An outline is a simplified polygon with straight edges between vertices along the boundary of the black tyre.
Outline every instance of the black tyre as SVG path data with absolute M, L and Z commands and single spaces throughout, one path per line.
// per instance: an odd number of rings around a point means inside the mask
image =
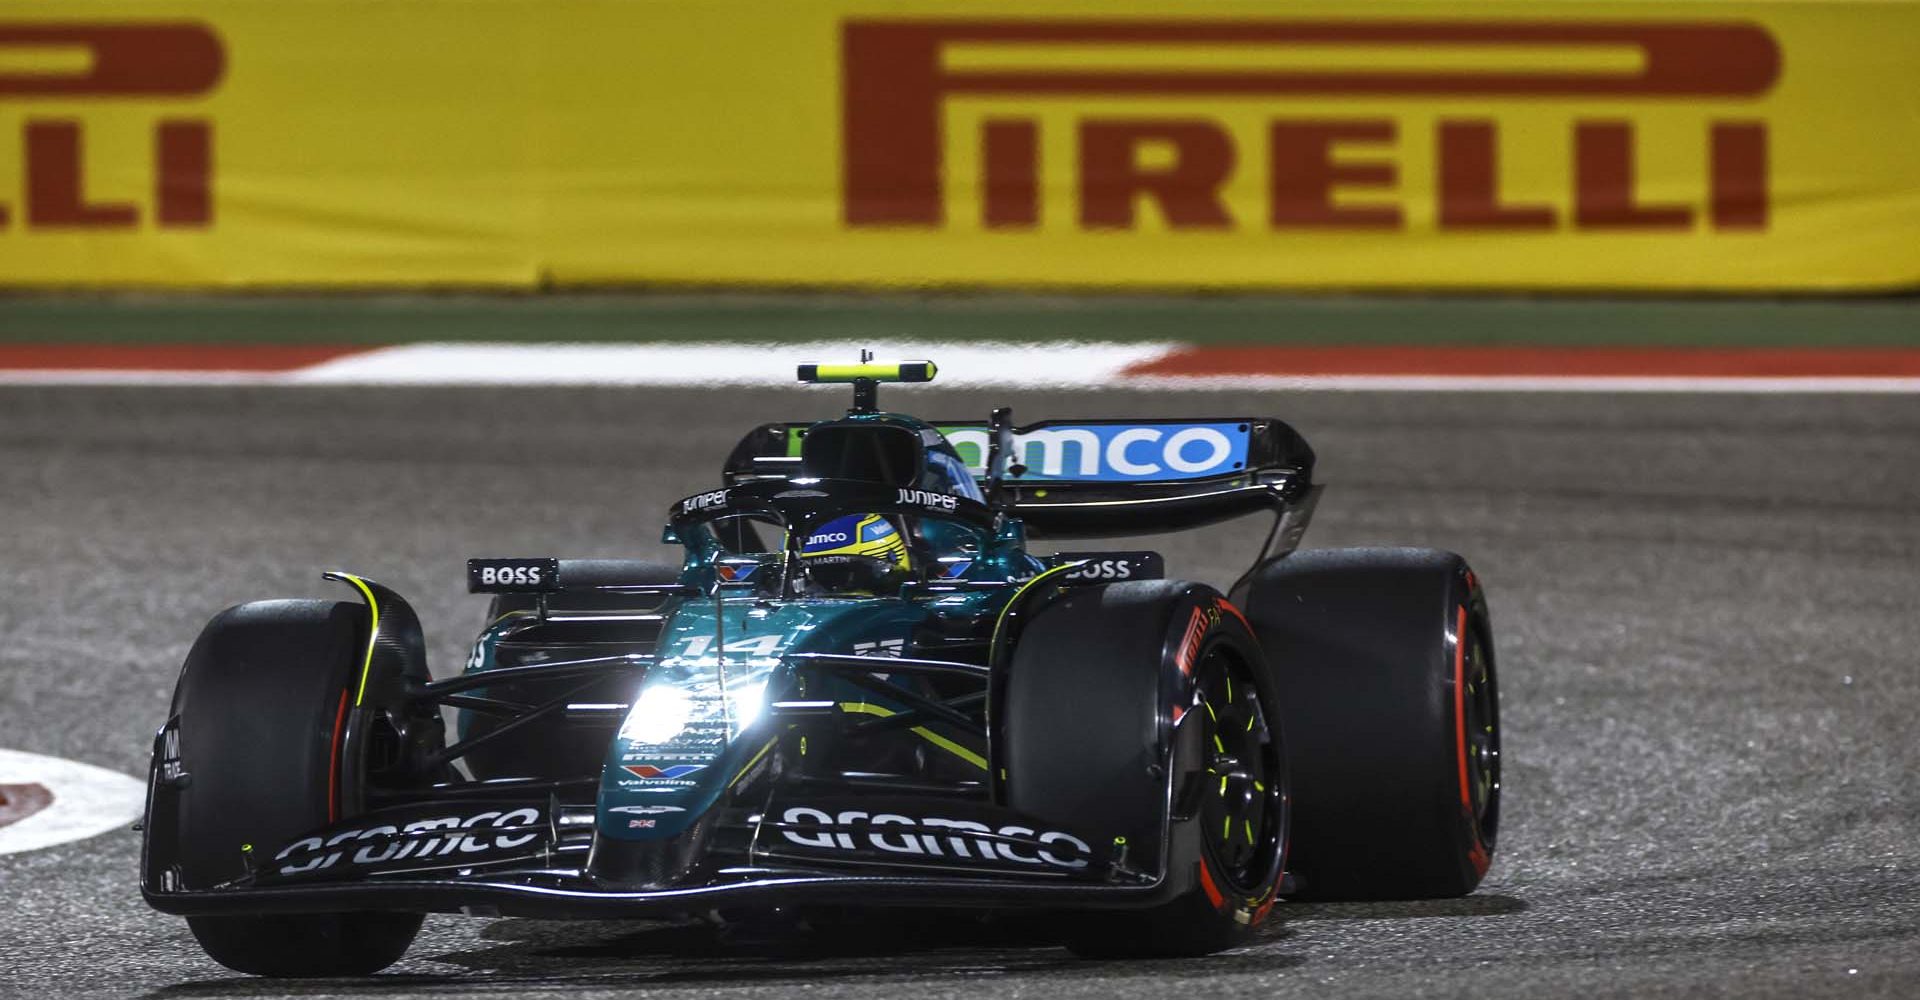
M 177 839 L 181 880 L 186 889 L 203 889 L 244 875 L 255 862 L 266 863 L 279 846 L 348 813 L 354 804 L 340 802 L 339 739 L 365 652 L 367 612 L 356 604 L 308 600 L 254 602 L 223 611 L 208 624 L 190 652 L 175 691 L 171 712 L 178 718 L 181 767 L 191 778 L 179 797 Z M 349 913 L 188 917 L 190 929 L 211 958 L 237 972 L 276 977 L 367 975 L 398 961 L 422 925 L 422 914 L 359 912 Z
M 1036 615 L 1020 635 L 1007 676 L 1004 730 L 1009 803 L 1028 815 L 1073 829 L 1118 831 L 1128 842 L 1135 867 L 1152 868 L 1158 859 L 1169 765 L 1173 773 L 1174 809 L 1169 877 L 1184 888 L 1172 902 L 1147 910 L 1096 911 L 1072 915 L 1064 935 L 1071 950 L 1088 957 L 1199 956 L 1243 944 L 1268 912 L 1283 862 L 1288 822 L 1285 761 L 1273 695 L 1259 646 L 1238 612 L 1212 588 L 1176 581 L 1143 581 L 1073 589 Z
M 1461 896 L 1475 889 L 1489 866 L 1497 837 L 1501 789 L 1498 707 L 1492 638 L 1484 596 L 1464 559 L 1451 553 L 1419 549 L 1301 550 L 1262 567 L 1236 592 L 1275 670 L 1283 721 L 1289 741 L 1294 814 L 1290 866 L 1299 879 L 1299 897 L 1324 900 L 1416 899 Z
M 550 722 L 527 725 L 495 741 L 475 748 L 464 760 L 474 777 L 481 780 L 510 777 L 565 778 L 597 773 L 606 752 L 609 733 L 556 718 Z M 548 596 L 548 609 L 554 613 L 644 610 L 658 606 L 662 597 L 593 589 L 606 586 L 674 584 L 680 579 L 680 566 L 640 560 L 610 559 L 562 559 L 558 577 L 564 589 Z M 583 688 L 577 680 L 498 685 L 477 693 L 510 702 L 536 706 L 571 692 L 575 701 L 617 703 L 633 698 L 632 678 L 612 675 L 599 684 Z M 581 648 L 580 655 L 593 655 L 630 648 L 649 649 L 658 628 L 627 623 L 610 623 L 592 632 L 574 623 L 565 634 L 571 639 L 593 639 L 597 648 Z M 501 594 L 489 602 L 488 625 L 507 615 L 535 610 L 537 597 L 529 594 Z M 465 712 L 460 721 L 459 738 L 470 739 L 490 732 L 506 721 L 499 717 Z

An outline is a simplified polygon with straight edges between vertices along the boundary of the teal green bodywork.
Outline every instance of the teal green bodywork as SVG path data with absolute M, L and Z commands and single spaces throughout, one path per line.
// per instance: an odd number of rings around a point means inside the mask
M 922 604 L 893 598 L 812 599 L 774 602 L 748 597 L 723 597 L 718 600 L 691 599 L 679 605 L 667 620 L 658 648 L 659 661 L 648 671 L 625 722 L 609 747 L 599 790 L 599 827 L 603 836 L 627 839 L 674 837 L 709 809 L 722 793 L 761 760 L 774 734 L 766 719 L 766 703 L 794 697 L 823 698 L 862 697 L 848 692 L 799 690 L 800 680 L 782 657 L 788 654 L 814 652 L 853 653 L 900 647 L 932 611 Z M 659 769 L 658 775 L 635 774 L 631 767 Z
M 696 597 L 669 603 L 652 666 L 646 669 L 621 728 L 608 745 L 598 792 L 597 824 L 603 836 L 639 840 L 675 837 L 710 809 L 723 793 L 760 763 L 775 734 L 764 707 L 775 699 L 833 700 L 870 715 L 890 715 L 905 707 L 858 686 L 797 669 L 784 657 L 798 653 L 833 653 L 876 656 L 901 655 L 916 628 L 940 617 L 972 619 L 996 615 L 1017 587 L 932 594 L 922 597 L 818 597 L 778 600 L 720 589 L 718 598 Z M 477 643 L 468 671 L 484 671 L 507 665 L 495 661 L 500 639 L 532 613 L 509 615 L 486 630 Z M 969 764 L 967 751 L 940 740 L 954 758 Z M 1039 571 L 1039 562 L 1027 559 L 1023 576 Z M 628 767 L 651 768 L 659 773 L 637 774 Z M 723 666 L 728 697 L 720 696 Z M 725 656 L 716 655 L 724 636 Z M 689 574 L 701 571 L 690 559 Z
M 890 715 L 905 708 L 866 689 L 794 667 L 786 657 L 803 652 L 898 657 L 909 644 L 914 630 L 937 616 L 971 619 L 998 614 L 1016 587 L 899 597 L 816 597 L 775 600 L 751 595 L 686 599 L 672 609 L 661 633 L 655 665 L 649 670 L 603 765 L 597 813 L 600 834 L 621 839 L 661 839 L 678 835 L 713 806 L 723 793 L 760 765 L 777 734 L 766 718 L 765 705 L 778 700 L 832 700 L 869 714 Z M 1014 579 L 1032 576 L 1044 567 L 1022 551 L 1016 530 L 972 559 L 960 579 Z M 686 576 L 705 583 L 711 577 L 711 554 L 699 540 L 690 540 Z M 944 751 L 965 758 L 973 755 L 943 740 Z M 651 776 L 632 773 L 631 767 L 653 768 L 662 773 Z M 725 670 L 727 697 L 721 697 L 721 670 Z M 984 772 L 985 762 L 975 757 L 970 761 Z
M 762 589 L 737 586 L 748 577 L 722 578 L 723 567 L 745 564 L 762 582 L 781 573 L 782 553 L 745 554 L 727 551 L 707 527 L 682 535 L 669 526 L 664 540 L 685 546 L 681 582 L 708 596 L 669 599 L 651 667 L 646 667 L 622 725 L 608 746 L 601 773 L 595 819 L 600 836 L 625 840 L 669 839 L 685 832 L 735 784 L 752 776 L 768 757 L 777 734 L 765 706 L 779 700 L 837 701 L 845 711 L 885 717 L 905 709 L 905 704 L 787 659 L 796 653 L 828 653 L 883 657 L 905 655 L 915 631 L 935 619 L 992 620 L 1015 596 L 1018 586 L 914 592 L 910 595 L 772 597 Z M 1027 553 L 1024 530 L 1017 518 L 1004 518 L 993 531 L 929 516 L 922 521 L 922 538 L 953 557 L 934 568 L 942 580 L 968 584 L 1017 584 L 1046 570 L 1045 564 Z M 516 623 L 510 616 L 487 629 L 476 644 L 468 671 L 493 670 L 499 641 Z M 911 732 L 984 776 L 987 761 L 978 754 L 921 726 Z M 927 424 L 890 414 L 873 414 L 871 418 Z

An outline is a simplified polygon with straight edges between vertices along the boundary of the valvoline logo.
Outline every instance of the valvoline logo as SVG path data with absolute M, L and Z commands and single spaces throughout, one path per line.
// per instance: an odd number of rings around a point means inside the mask
M 1247 423 L 1141 423 L 1137 424 L 1052 424 L 1015 435 L 1015 455 L 1026 468 L 1019 481 L 1145 482 L 1205 478 L 1245 470 L 1251 429 Z M 939 428 L 975 475 L 984 475 L 989 432 L 979 427 Z
M 697 765 L 681 764 L 664 767 L 644 764 L 640 765 L 626 765 L 623 769 L 637 777 L 644 779 L 675 779 L 682 778 L 704 769 L 706 765 Z

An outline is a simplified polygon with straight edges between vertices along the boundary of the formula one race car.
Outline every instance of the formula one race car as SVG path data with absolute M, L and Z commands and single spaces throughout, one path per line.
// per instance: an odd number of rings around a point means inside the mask
M 397 961 L 429 912 L 580 918 L 837 913 L 885 908 L 1050 912 L 1066 945 L 1085 956 L 1200 955 L 1243 943 L 1280 898 L 1403 899 L 1465 895 L 1486 873 L 1499 824 L 1500 764 L 1493 648 L 1481 587 L 1460 556 L 1422 549 L 1295 550 L 1318 496 L 1311 449 L 1287 423 L 1268 419 L 1098 420 L 1013 426 L 1005 408 L 985 420 L 932 423 L 877 409 L 879 382 L 931 380 L 932 363 L 801 366 L 801 381 L 852 383 L 855 404 L 843 419 L 755 428 L 726 459 L 722 484 L 672 504 L 663 535 L 686 549 L 679 567 L 625 560 L 472 559 L 469 588 L 493 596 L 490 618 L 458 676 L 430 675 L 417 616 L 397 593 L 356 575 L 329 572 L 357 601 L 255 601 L 217 614 L 191 649 L 154 747 L 141 888 L 153 907 L 183 916 L 210 956 L 234 970 L 265 975 L 368 974 Z M 1262 512 L 1274 519 L 1250 569 L 1227 589 L 1163 578 L 1161 555 L 1145 551 L 1036 554 L 1028 539 L 1162 534 Z

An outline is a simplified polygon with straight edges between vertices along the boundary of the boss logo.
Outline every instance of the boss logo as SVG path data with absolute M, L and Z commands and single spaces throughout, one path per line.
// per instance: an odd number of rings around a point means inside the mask
M 959 498 L 955 496 L 914 489 L 897 489 L 899 503 L 949 511 L 957 510 Z
M 469 592 L 481 593 L 546 592 L 558 589 L 558 565 L 555 559 L 473 559 L 468 562 Z
M 1133 565 L 1125 560 L 1110 560 L 1091 560 L 1079 567 L 1064 574 L 1068 579 L 1087 580 L 1119 580 L 1130 579 L 1133 574 Z
M 1164 562 L 1159 553 L 1144 550 L 1127 552 L 1061 553 L 1049 558 L 1050 563 L 1055 566 L 1067 565 L 1073 567 L 1060 575 L 1067 581 L 1100 582 L 1159 579 L 1164 576 Z
M 480 583 L 489 585 L 496 584 L 537 585 L 543 583 L 543 568 L 538 566 L 503 566 L 499 567 L 483 567 L 480 571 Z

